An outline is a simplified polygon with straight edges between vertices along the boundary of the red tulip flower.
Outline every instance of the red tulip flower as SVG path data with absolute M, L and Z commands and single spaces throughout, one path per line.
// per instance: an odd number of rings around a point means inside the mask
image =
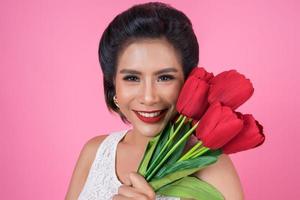
M 208 99 L 207 101 L 208 95 L 209 86 L 208 81 L 213 77 L 213 73 L 208 73 L 204 68 L 195 67 L 189 75 L 182 88 L 179 95 L 176 106 L 178 112 L 181 114 L 190 118 L 197 119 L 199 120 L 208 107 Z
M 231 140 L 225 145 L 222 148 L 223 153 L 228 154 L 230 154 L 254 148 L 262 144 L 265 140 L 265 136 L 263 133 L 263 127 L 254 118 L 251 114 L 247 114 L 243 115 L 240 112 L 239 114 L 244 121 L 244 125 L 242 130 Z
M 197 138 L 203 142 L 203 146 L 207 147 L 211 149 L 218 149 L 227 143 L 239 133 L 243 127 L 243 122 L 235 112 L 231 108 L 226 106 L 222 106 L 221 103 L 217 101 L 210 105 L 206 112 L 201 119 L 196 130 L 196 134 Z
M 225 71 L 221 73 L 214 77 L 209 81 L 210 87 L 208 98 L 209 103 L 211 103 L 215 101 L 220 101 L 223 105 L 231 107 L 234 111 L 237 108 L 251 97 L 254 91 L 252 84 L 249 79 L 245 78 L 245 76 L 239 73 L 235 70 L 228 70 L 230 71 Z

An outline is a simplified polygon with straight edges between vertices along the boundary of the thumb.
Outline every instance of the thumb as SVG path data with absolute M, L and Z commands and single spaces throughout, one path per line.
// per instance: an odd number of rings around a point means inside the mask
M 129 174 L 128 174 L 124 180 L 124 185 L 128 186 L 132 186 L 132 184 Z
M 136 188 L 140 190 L 153 190 L 149 183 L 146 181 L 144 177 L 139 174 L 135 172 L 131 172 L 130 174 L 129 172 L 129 177 L 131 184 L 134 188 Z

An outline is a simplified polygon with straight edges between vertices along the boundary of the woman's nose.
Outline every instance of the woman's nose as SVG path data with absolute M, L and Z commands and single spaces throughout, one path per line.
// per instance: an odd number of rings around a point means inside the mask
M 159 100 L 158 92 L 155 85 L 150 81 L 146 81 L 141 88 L 140 95 L 140 102 L 141 104 L 150 105 L 156 104 Z

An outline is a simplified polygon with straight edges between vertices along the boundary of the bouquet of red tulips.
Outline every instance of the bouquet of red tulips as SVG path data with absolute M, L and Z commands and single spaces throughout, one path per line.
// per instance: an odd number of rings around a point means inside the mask
M 170 121 L 162 131 L 148 143 L 144 156 L 139 166 L 138 172 L 145 177 L 157 194 L 172 196 L 205 200 L 205 199 L 214 200 L 224 199 L 223 195 L 215 188 L 211 185 L 191 175 L 192 174 L 216 162 L 221 153 L 230 154 L 254 148 L 262 144 L 265 139 L 263 132 L 263 128 L 254 118 L 251 114 L 245 114 L 235 111 L 238 107 L 250 98 L 254 91 L 254 89 L 249 79 L 235 70 L 224 71 L 216 76 L 208 72 L 203 68 L 196 67 L 190 74 L 180 92 L 176 107 L 179 114 L 175 121 Z M 191 136 L 197 138 L 196 144 L 191 148 L 186 150 L 187 142 Z

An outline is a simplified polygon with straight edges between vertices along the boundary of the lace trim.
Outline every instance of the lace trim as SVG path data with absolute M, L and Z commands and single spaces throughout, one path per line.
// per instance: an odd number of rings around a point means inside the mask
M 118 178 L 116 172 L 116 155 L 117 145 L 122 139 L 126 134 L 128 130 L 113 132 L 104 139 L 100 145 L 97 150 L 96 155 L 90 170 L 86 181 L 80 194 L 78 200 L 111 200 L 114 195 L 118 193 L 118 189 L 122 184 Z M 174 197 L 169 197 L 157 195 L 155 200 L 180 200 L 180 198 Z

